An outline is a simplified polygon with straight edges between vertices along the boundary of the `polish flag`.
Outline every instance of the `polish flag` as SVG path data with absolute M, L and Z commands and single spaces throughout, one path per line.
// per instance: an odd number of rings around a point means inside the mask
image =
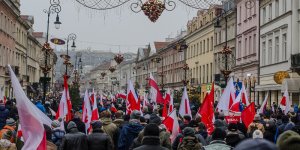
M 225 111 L 228 111 L 231 107 L 234 101 L 235 97 L 235 90 L 233 80 L 233 78 L 229 78 L 231 79 L 229 80 L 225 89 L 222 95 L 221 96 L 221 97 L 217 106 L 219 112 L 221 110 Z
M 166 118 L 168 114 L 168 110 L 167 105 L 170 101 L 171 98 L 170 93 L 170 89 L 168 89 L 164 99 L 164 104 L 163 108 L 162 117 Z
M 180 126 L 179 128 L 178 118 L 176 114 L 176 109 L 174 109 L 166 118 L 163 122 L 163 123 L 166 127 L 166 128 L 170 133 L 171 131 L 171 135 L 170 137 L 171 143 L 173 143 L 177 136 L 180 132 Z
M 163 104 L 164 102 L 162 95 L 160 92 L 159 88 L 155 80 L 154 81 L 154 76 L 153 78 L 152 73 L 150 73 L 149 81 L 150 89 L 150 94 L 152 102 Z
M 99 118 L 98 108 L 97 105 L 97 101 L 95 97 L 94 88 L 93 91 L 93 97 L 92 98 L 94 99 L 92 104 L 93 104 L 92 112 L 91 121 L 98 120 Z
M 241 93 L 241 102 L 246 106 L 248 106 L 250 104 L 248 98 L 247 92 L 246 92 L 244 83 L 242 83 L 242 89 L 239 94 L 240 95 Z M 249 88 L 251 88 L 250 86 Z
M 250 127 L 249 126 L 253 121 L 256 113 L 255 110 L 255 105 L 253 101 L 252 103 L 245 108 L 242 112 L 241 114 L 241 118 L 246 128 Z
M 170 99 L 168 111 L 168 114 L 172 112 L 174 108 L 173 99 L 173 95 L 170 95 Z
M 118 93 L 116 96 L 116 98 L 126 99 L 126 94 L 122 93 Z
M 72 111 L 72 106 L 69 94 L 67 79 L 67 76 L 64 76 L 64 89 L 60 102 L 58 109 L 56 113 L 56 115 L 55 119 L 58 120 L 58 118 L 62 118 L 63 119 L 65 118 L 68 123 L 72 118 L 72 114 L 71 109 Z M 63 125 L 63 120 L 62 123 Z
M 82 120 L 85 124 L 86 133 L 89 133 L 87 132 L 90 126 L 91 119 L 92 115 L 91 107 L 89 99 L 88 91 L 86 90 L 84 99 L 82 107 Z
M 264 100 L 259 110 L 258 109 L 258 114 L 263 114 L 266 109 L 267 105 L 268 96 L 268 92 L 267 95 L 266 95 Z
M 16 106 L 18 111 L 19 117 L 19 123 L 21 124 L 22 128 L 22 134 L 24 138 L 24 144 L 22 148 L 22 149 L 31 150 L 46 150 L 46 134 L 43 124 L 45 124 L 51 127 L 51 122 L 53 121 L 49 118 L 41 111 L 28 99 L 19 82 L 15 74 L 12 70 L 9 64 L 8 66 L 10 73 L 11 81 L 15 98 L 16 98 Z
M 128 103 L 128 107 L 127 108 L 129 112 L 134 111 L 132 110 L 136 110 L 140 111 L 140 103 L 136 94 L 132 83 L 130 79 L 128 82 L 127 94 L 128 92 L 127 97 L 126 99 Z
M 110 111 L 111 109 L 111 113 L 112 112 L 116 113 L 118 111 L 113 103 L 111 105 Z
M 17 134 L 17 138 L 19 138 L 23 143 L 24 141 L 24 140 L 21 128 L 21 124 L 19 122 L 18 127 Z
M 210 136 L 214 129 L 214 125 L 213 124 L 215 119 L 214 114 L 214 84 L 213 82 L 212 88 L 209 94 L 206 95 L 204 100 L 198 112 L 201 116 L 201 120 L 206 126 L 208 133 L 210 134 Z
M 143 109 L 148 105 L 146 104 L 150 104 L 149 103 L 145 92 L 144 94 L 143 103 L 142 107 L 143 105 Z
M 287 88 L 286 86 L 286 89 L 282 98 L 280 104 L 281 109 L 284 110 L 284 114 L 287 115 L 287 114 L 291 108 L 290 104 L 289 95 Z
M 182 117 L 186 115 L 189 115 L 192 119 L 192 117 L 189 101 L 186 87 L 184 87 L 183 95 L 181 101 L 180 107 L 179 109 L 179 113 Z

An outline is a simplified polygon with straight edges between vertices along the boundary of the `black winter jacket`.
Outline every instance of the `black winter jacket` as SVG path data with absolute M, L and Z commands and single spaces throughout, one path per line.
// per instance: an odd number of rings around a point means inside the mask
M 142 146 L 138 147 L 132 150 L 168 150 L 167 148 L 160 146 L 160 140 L 158 136 L 157 137 L 155 136 L 144 136 L 143 140 L 142 141 Z
M 87 136 L 89 137 L 87 137 L 88 143 L 88 150 L 111 150 L 113 149 L 113 145 L 112 140 L 110 136 L 103 132 L 103 130 L 99 129 L 95 129 L 97 130 L 93 130 L 93 133 Z
M 88 148 L 87 136 L 84 134 L 78 131 L 77 128 L 72 128 L 69 133 L 65 135 L 62 141 L 60 148 L 60 150 L 87 150 Z

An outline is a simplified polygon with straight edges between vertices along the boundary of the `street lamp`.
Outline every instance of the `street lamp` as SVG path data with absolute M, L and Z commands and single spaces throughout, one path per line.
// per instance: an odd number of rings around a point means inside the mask
M 43 84 L 43 96 L 42 103 L 44 104 L 46 99 L 47 83 L 52 79 L 49 77 L 47 77 L 47 75 L 50 71 L 53 66 L 54 62 L 53 57 L 53 50 L 48 42 L 49 40 L 49 30 L 50 14 L 55 13 L 57 14 L 56 19 L 56 21 L 54 22 L 56 29 L 59 29 L 59 25 L 62 23 L 59 21 L 59 17 L 58 14 L 61 10 L 60 1 L 58 0 L 50 0 L 50 5 L 47 11 L 46 8 L 44 11 L 47 15 L 47 22 L 46 41 L 42 48 L 42 52 L 40 57 L 39 58 L 39 63 L 40 67 L 43 72 L 44 76 L 40 78 L 40 80 Z
M 187 85 L 189 81 L 187 79 L 187 72 L 189 69 L 188 64 L 183 64 L 185 65 L 181 68 L 184 70 L 184 80 L 182 81 L 185 87 Z
M 220 16 L 219 15 L 214 25 L 214 27 L 217 32 L 221 30 L 222 27 L 220 23 L 221 23 L 220 17 L 221 18 L 224 14 L 225 24 L 225 44 L 223 48 L 220 52 L 217 53 L 218 65 L 221 72 L 224 75 L 225 79 L 225 83 L 227 83 L 228 78 L 232 71 L 233 65 L 234 67 L 235 59 L 233 53 L 231 49 L 228 45 L 227 36 L 227 29 L 228 23 L 227 12 L 223 9 L 221 7 L 222 12 Z
M 77 38 L 76 34 L 72 33 L 68 35 L 67 40 L 67 53 L 65 54 L 60 55 L 60 57 L 64 59 L 65 70 L 65 74 L 68 78 L 69 77 L 68 73 L 68 69 L 69 65 L 67 64 L 71 64 L 69 61 L 71 57 L 70 57 L 68 52 L 69 42 L 71 39 L 73 42 L 73 43 L 71 47 L 73 49 L 75 49 L 76 48 L 75 43 L 76 38 Z

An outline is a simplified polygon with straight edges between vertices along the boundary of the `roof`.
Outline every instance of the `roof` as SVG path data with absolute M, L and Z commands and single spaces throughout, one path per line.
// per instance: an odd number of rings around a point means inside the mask
M 170 42 L 156 42 L 158 41 L 154 42 L 154 46 L 156 50 L 157 51 L 158 51 L 163 48 L 167 46 Z
M 32 35 L 37 38 L 44 38 L 45 36 L 44 32 L 33 32 Z

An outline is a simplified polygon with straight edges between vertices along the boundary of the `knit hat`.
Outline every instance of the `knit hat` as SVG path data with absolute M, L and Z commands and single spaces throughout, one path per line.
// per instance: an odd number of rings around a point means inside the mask
M 252 139 L 256 139 L 257 138 L 262 139 L 263 137 L 263 133 L 259 130 L 255 130 L 253 133 L 252 137 L 254 138 Z
M 160 117 L 154 114 L 151 114 L 150 116 L 149 123 L 153 123 L 159 126 L 161 124 L 161 120 Z
M 70 130 L 74 128 L 77 128 L 77 125 L 72 121 L 70 121 L 67 126 L 67 129 Z
M 14 133 L 10 130 L 7 130 L 7 131 L 3 133 L 2 138 L 3 139 L 11 140 L 10 139 L 12 138 L 13 134 Z
M 236 132 L 238 129 L 237 124 L 234 123 L 230 123 L 228 126 L 228 130 L 232 132 Z
M 53 128 L 57 128 L 60 127 L 60 123 L 59 120 L 56 120 L 52 121 L 51 125 Z
M 264 139 L 247 139 L 245 140 L 244 140 L 237 145 L 233 150 L 278 150 L 278 149 L 275 144 L 268 141 Z
M 147 125 L 146 126 L 144 129 L 144 136 L 157 136 L 158 137 L 160 132 L 159 131 L 159 127 L 155 124 L 151 123 Z
M 102 128 L 102 124 L 101 121 L 97 120 L 91 122 L 91 127 L 92 125 L 93 130 L 96 129 Z
M 138 110 L 134 110 L 130 115 L 130 119 L 135 119 L 139 120 L 141 116 L 141 114 Z
M 12 118 L 10 118 L 6 120 L 6 125 L 11 126 L 15 126 L 16 124 L 15 120 Z
M 293 131 L 289 131 L 291 130 L 287 131 L 286 131 L 282 133 L 279 137 L 277 141 L 277 145 L 279 148 L 280 149 L 285 150 L 287 149 L 296 150 L 300 149 L 300 135 L 297 133 Z
M 194 136 L 195 134 L 195 130 L 194 129 L 190 127 L 185 127 L 187 128 L 184 128 L 183 132 L 184 136 Z
M 224 140 L 226 136 L 226 134 L 225 130 L 224 130 L 221 128 L 215 128 L 212 134 L 212 140 Z

